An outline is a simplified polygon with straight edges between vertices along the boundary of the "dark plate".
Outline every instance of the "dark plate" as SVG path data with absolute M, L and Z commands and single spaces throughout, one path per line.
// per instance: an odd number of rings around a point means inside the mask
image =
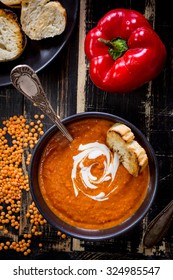
M 78 11 L 78 4 L 79 0 L 60 0 L 61 4 L 66 8 L 67 14 L 67 25 L 65 31 L 60 35 L 53 38 L 50 38 L 38 41 L 34 41 L 29 39 L 28 40 L 26 48 L 21 57 L 13 61 L 9 62 L 0 63 L 0 86 L 3 86 L 11 84 L 10 77 L 10 73 L 13 67 L 19 64 L 26 64 L 33 68 L 37 72 L 38 72 L 51 62 L 58 54 L 62 49 L 68 40 L 74 28 L 77 17 Z M 10 9 L 14 12 L 19 16 L 19 9 Z M 4 5 L 0 4 L 0 8 L 5 8 Z

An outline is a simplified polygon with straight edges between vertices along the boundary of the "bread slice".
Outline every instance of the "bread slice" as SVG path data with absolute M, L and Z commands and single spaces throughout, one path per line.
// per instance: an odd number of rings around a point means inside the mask
M 66 10 L 58 1 L 40 0 L 38 5 L 38 0 L 22 0 L 21 9 L 21 22 L 22 28 L 28 37 L 33 40 L 40 40 L 44 38 L 53 37 L 57 35 L 59 35 L 65 30 L 67 18 Z
M 138 176 L 144 169 L 148 164 L 148 158 L 146 153 L 143 147 L 136 141 L 133 133 L 129 127 L 123 124 L 119 123 L 115 123 L 107 132 L 107 134 L 106 141 L 109 148 L 113 151 L 118 153 L 120 157 L 120 160 L 125 168 L 127 169 L 130 174 L 134 176 Z
M 27 40 L 26 36 L 22 30 L 17 17 L 15 13 L 9 10 L 4 9 L 0 9 L 0 62 L 9 61 L 16 59 L 22 54 L 25 48 L 27 41 Z
M 22 0 L 1 0 L 0 2 L 1 2 L 7 6 L 8 6 L 12 7 L 18 5 L 16 6 L 20 5 Z

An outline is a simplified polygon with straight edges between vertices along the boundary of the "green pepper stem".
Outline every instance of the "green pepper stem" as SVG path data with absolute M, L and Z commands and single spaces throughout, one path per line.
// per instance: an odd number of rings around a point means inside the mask
M 109 50 L 108 51 L 110 55 L 111 55 L 114 60 L 115 60 L 120 57 L 124 54 L 124 52 L 128 50 L 128 48 L 127 44 L 125 40 L 121 38 L 117 38 L 112 40 L 106 40 L 102 38 L 98 38 L 98 41 L 104 44 L 109 47 Z

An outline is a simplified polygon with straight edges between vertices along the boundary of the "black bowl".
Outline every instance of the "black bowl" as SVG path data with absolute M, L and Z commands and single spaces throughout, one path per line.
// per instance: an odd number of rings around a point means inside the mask
M 38 169 L 41 156 L 44 149 L 47 143 L 59 129 L 54 125 L 44 134 L 35 148 L 31 162 L 29 172 L 29 176 L 31 192 L 34 201 L 37 207 L 40 212 L 49 223 L 57 229 L 67 234 L 76 238 L 94 241 L 106 239 L 114 237 L 119 235 L 129 230 L 142 220 L 142 219 L 146 214 L 154 200 L 158 182 L 158 167 L 156 157 L 152 147 L 146 138 L 141 131 L 132 124 L 124 119 L 120 117 L 111 114 L 98 112 L 86 112 L 84 113 L 79 113 L 66 118 L 62 121 L 65 125 L 78 120 L 89 118 L 100 118 L 110 120 L 110 121 L 123 123 L 131 128 L 134 134 L 136 139 L 146 151 L 149 161 L 150 178 L 148 190 L 147 194 L 142 204 L 138 210 L 127 220 L 120 224 L 111 228 L 100 230 L 90 230 L 78 228 L 70 225 L 66 223 L 57 217 L 49 208 L 45 202 L 41 193 L 38 182 Z

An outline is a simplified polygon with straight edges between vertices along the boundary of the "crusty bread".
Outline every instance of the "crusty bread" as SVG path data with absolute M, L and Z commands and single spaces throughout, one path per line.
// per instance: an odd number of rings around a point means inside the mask
M 113 151 L 118 153 L 120 157 L 120 160 L 125 168 L 127 169 L 130 174 L 134 176 L 138 176 L 140 172 L 142 172 L 144 169 L 148 164 L 148 158 L 146 153 L 144 149 L 134 138 L 135 138 L 133 133 L 129 127 L 123 124 L 119 123 L 115 123 L 108 131 L 106 141 L 109 148 Z
M 33 40 L 40 40 L 44 38 L 53 37 L 57 35 L 59 35 L 65 30 L 67 18 L 66 10 L 58 1 L 40 0 L 38 6 L 38 1 L 36 0 L 22 0 L 21 7 L 21 22 L 22 28 L 28 37 Z
M 1 2 L 7 6 L 13 6 L 11 7 L 18 5 L 20 5 L 22 0 L 1 0 L 0 2 Z
M 24 50 L 26 45 L 27 39 L 23 31 L 22 30 L 17 18 L 16 14 L 11 11 L 3 9 L 0 9 L 0 62 L 8 61 L 13 60 L 17 58 L 22 54 Z

